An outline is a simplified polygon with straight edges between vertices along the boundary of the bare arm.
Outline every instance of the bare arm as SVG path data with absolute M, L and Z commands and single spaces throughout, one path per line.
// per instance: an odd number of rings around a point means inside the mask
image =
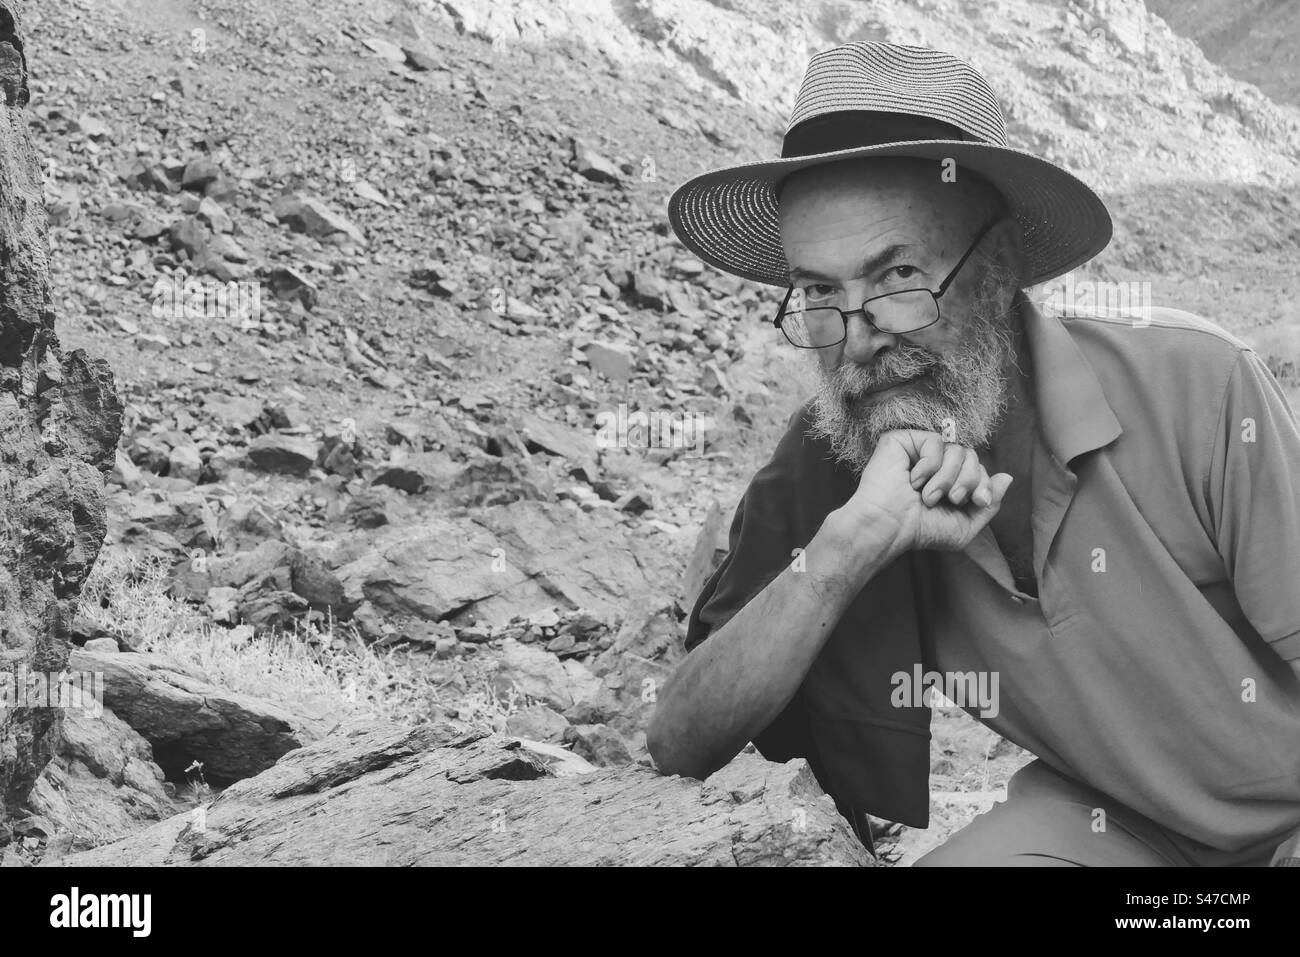
M 803 570 L 787 567 L 769 585 L 689 655 L 661 691 L 659 705 L 647 734 L 647 745 L 661 771 L 703 778 L 726 763 L 751 739 L 769 725 L 788 704 L 840 618 L 866 582 L 900 553 L 894 533 L 882 526 L 854 528 L 847 517 L 832 513 L 802 554 Z
M 1003 473 L 990 479 L 971 450 L 947 443 L 933 433 L 901 431 L 884 435 L 849 502 L 829 515 L 803 553 L 803 571 L 788 567 L 687 658 L 664 687 L 647 734 L 647 746 L 661 771 L 703 778 L 726 763 L 786 707 L 850 603 L 873 576 L 910 548 L 963 548 L 996 514 L 1011 478 Z

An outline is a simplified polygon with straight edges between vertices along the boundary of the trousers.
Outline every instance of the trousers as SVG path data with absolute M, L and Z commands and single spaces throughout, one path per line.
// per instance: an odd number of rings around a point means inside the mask
M 1267 866 L 1285 835 L 1275 836 L 1234 852 L 1219 851 L 1177 834 L 1090 787 L 1058 773 L 1036 759 L 1014 773 L 1008 783 L 1007 799 L 992 806 L 938 847 L 918 859 L 913 866 L 1176 866 Z

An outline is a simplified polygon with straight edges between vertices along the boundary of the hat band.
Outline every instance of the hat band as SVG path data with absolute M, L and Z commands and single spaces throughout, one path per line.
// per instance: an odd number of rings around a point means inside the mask
M 910 114 L 860 110 L 848 110 L 828 113 L 801 122 L 784 136 L 781 155 L 783 159 L 821 154 L 860 147 L 884 145 L 899 142 L 923 140 L 970 140 L 974 138 L 956 126 L 944 122 Z

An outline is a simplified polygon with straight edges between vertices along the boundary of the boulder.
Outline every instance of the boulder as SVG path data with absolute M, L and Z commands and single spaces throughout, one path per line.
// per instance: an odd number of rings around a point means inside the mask
M 169 228 L 168 233 L 174 251 L 184 251 L 192 261 L 198 261 L 202 259 L 210 237 L 207 228 L 194 217 L 187 217 L 176 222 Z
M 592 370 L 614 382 L 626 382 L 631 376 L 635 359 L 632 351 L 623 345 L 599 342 L 592 342 L 583 349 L 583 354 Z
M 388 462 L 378 468 L 373 484 L 390 486 L 412 494 L 417 494 L 430 490 L 441 490 L 456 486 L 464 471 L 464 467 L 455 462 L 447 453 L 438 451 L 410 453 L 402 449 L 395 449 Z
M 394 63 L 403 63 L 406 59 L 406 53 L 398 44 L 379 38 L 368 37 L 360 39 L 362 44 L 382 58 Z
M 294 563 L 301 560 L 299 552 L 282 541 L 265 539 L 252 549 L 225 556 L 196 555 L 173 569 L 169 590 L 172 597 L 192 601 L 203 601 L 210 589 L 216 587 L 241 588 L 251 582 L 257 582 L 283 569 L 281 577 L 284 583 L 291 582 Z
M 509 734 L 531 740 L 554 743 L 562 740 L 569 723 L 560 713 L 545 705 L 538 705 L 525 707 L 507 717 L 506 729 Z
M 277 300 L 296 301 L 309 311 L 314 308 L 319 297 L 319 287 L 305 275 L 292 268 L 276 268 L 269 273 L 266 280 L 270 290 Z
M 703 522 L 690 558 L 683 572 L 682 583 L 683 606 L 689 610 L 693 607 L 709 577 L 717 570 L 728 549 L 728 520 L 719 501 L 713 500 Z
M 388 525 L 396 525 L 411 518 L 412 510 L 408 504 L 394 498 L 401 494 L 392 488 L 366 488 L 357 492 L 346 505 L 344 512 L 344 519 L 355 528 L 370 529 Z
M 529 414 L 522 417 L 519 430 L 529 452 L 539 451 L 564 458 L 573 466 L 584 467 L 595 474 L 596 447 L 594 433 L 581 431 L 537 415 Z
M 165 193 L 174 191 L 177 187 L 170 179 L 161 165 L 137 158 L 126 162 L 119 170 L 119 174 L 129 188 L 133 190 L 159 192 Z
M 594 182 L 609 183 L 621 183 L 624 177 L 622 171 L 615 162 L 594 150 L 581 141 L 572 138 L 571 147 L 573 158 L 573 168 L 580 175 Z
M 202 192 L 221 175 L 220 167 L 215 161 L 207 157 L 203 157 L 189 162 L 184 168 L 181 180 L 181 185 L 183 189 Z
M 665 308 L 668 302 L 668 287 L 666 282 L 658 273 L 646 270 L 638 270 L 633 276 L 632 297 L 636 305 L 647 308 L 660 309 Z
M 777 765 L 745 752 L 704 781 L 664 775 L 638 764 L 558 777 L 524 742 L 483 731 L 458 731 L 441 724 L 402 729 L 378 721 L 344 725 L 317 743 L 287 754 L 270 770 L 226 788 L 197 821 L 191 813 L 180 814 L 113 844 L 65 857 L 59 863 L 70 866 L 255 865 L 305 866 L 358 865 L 661 865 L 665 866 L 810 865 L 870 865 L 871 859 L 802 759 Z
M 504 639 L 501 648 L 501 655 L 495 680 L 495 686 L 500 694 L 507 695 L 512 692 L 524 698 L 543 703 L 556 711 L 563 711 L 597 693 L 601 683 L 583 664 L 572 660 L 562 662 L 557 657 L 534 645 L 524 644 L 512 639 Z
M 342 233 L 358 245 L 364 245 L 364 235 L 359 227 L 317 198 L 290 194 L 279 197 L 272 203 L 272 212 L 278 220 L 287 224 L 292 230 L 320 238 Z
M 112 130 L 104 121 L 90 114 L 83 113 L 76 119 L 69 123 L 69 132 L 80 132 L 89 138 L 94 140 L 111 139 L 112 135 Z
M 163 773 L 154 762 L 151 746 L 141 735 L 106 708 L 98 714 L 87 708 L 70 708 L 65 710 L 59 747 L 29 795 L 28 810 L 51 824 L 53 832 L 71 837 L 72 849 L 81 849 L 113 841 L 138 831 L 142 825 L 168 818 L 178 810 L 163 788 Z
M 679 621 L 675 602 L 649 595 L 630 604 L 611 645 L 588 663 L 590 670 L 612 694 L 617 704 L 608 722 L 620 733 L 630 736 L 645 728 L 656 705 L 658 692 L 685 656 L 683 623 Z
M 597 766 L 618 766 L 632 763 L 632 757 L 626 743 L 616 731 L 604 724 L 586 724 L 582 725 L 571 725 L 565 729 L 563 740 L 577 754 Z
M 253 626 L 257 631 L 292 630 L 295 622 L 312 607 L 305 598 L 286 588 L 276 588 L 272 582 L 250 583 L 238 591 L 234 601 L 236 616 L 240 622 Z
M 282 755 L 320 736 L 325 722 L 293 714 L 270 702 L 222 689 L 165 657 L 143 653 L 102 654 L 77 649 L 69 657 L 69 669 L 103 675 L 103 704 L 152 744 L 155 761 L 169 777 L 179 780 L 192 761 L 200 760 L 208 783 L 218 786 L 254 775 L 273 765 Z
M 251 397 L 220 394 L 213 393 L 205 396 L 203 408 L 224 430 L 237 434 L 241 433 L 260 418 L 264 406 L 261 400 Z
M 541 607 L 521 602 L 506 617 L 516 614 L 528 616 L 542 607 L 585 610 L 600 617 L 623 612 L 629 600 L 665 591 L 676 574 L 676 563 L 658 544 L 632 534 L 612 516 L 584 512 L 561 505 L 524 499 L 481 512 L 474 520 L 495 535 L 510 562 L 528 573 L 530 586 L 542 588 L 551 598 Z
M 476 608 L 499 598 L 502 620 L 510 618 L 506 608 L 524 598 L 534 606 L 544 600 L 544 593 L 517 566 L 508 551 L 488 532 L 472 523 L 431 515 L 424 523 L 383 526 L 364 553 L 334 570 L 347 601 L 353 608 L 368 600 L 380 612 L 434 620 L 447 619 L 463 609 Z
M 305 476 L 316 461 L 318 450 L 316 444 L 309 438 L 275 432 L 271 432 L 257 437 L 248 445 L 247 456 L 254 466 L 262 471 L 299 476 Z

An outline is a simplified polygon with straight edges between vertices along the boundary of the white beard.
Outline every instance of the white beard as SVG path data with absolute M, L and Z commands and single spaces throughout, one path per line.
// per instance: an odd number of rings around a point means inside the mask
M 820 386 L 813 405 L 811 435 L 826 438 L 837 461 L 860 472 L 868 462 L 882 434 L 895 429 L 917 429 L 943 434 L 956 443 L 977 449 L 988 444 L 1006 411 L 1008 387 L 1007 367 L 1014 358 L 1010 313 L 1016 290 L 1015 279 L 1007 269 L 996 265 L 988 267 L 966 325 L 969 330 L 954 353 L 942 357 L 904 341 L 869 367 L 845 360 L 831 373 L 820 372 Z M 929 371 L 929 379 L 884 397 L 867 396 L 865 391 L 883 384 L 910 379 Z

